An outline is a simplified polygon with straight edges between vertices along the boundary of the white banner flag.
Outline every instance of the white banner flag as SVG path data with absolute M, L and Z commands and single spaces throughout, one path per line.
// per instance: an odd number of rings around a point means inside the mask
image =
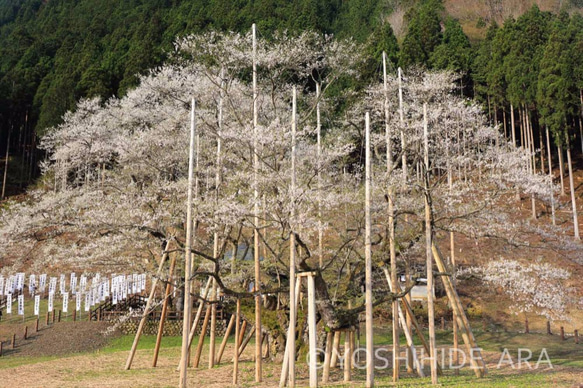
M 7 306 L 6 304 L 7 310 L 7 314 L 12 314 L 12 294 L 10 293 L 8 294 L 7 295 Z
M 48 312 L 52 312 L 53 310 L 54 296 L 54 292 L 50 292 L 49 294 L 48 301 Z
M 63 312 L 68 312 L 68 305 L 69 299 L 69 295 L 67 292 L 63 294 Z
M 65 274 L 61 274 L 60 277 L 59 281 L 60 291 L 61 295 L 65 294 L 66 290 L 66 281 Z
M 4 293 L 4 278 L 1 274 L 0 276 L 0 295 L 1 297 Z
M 81 311 L 81 295 L 80 293 L 76 293 L 75 295 L 76 303 L 76 311 Z
M 24 315 L 24 294 L 23 296 L 22 294 L 18 296 L 18 315 Z
M 40 275 L 39 284 L 39 291 L 43 293 L 44 293 L 46 285 L 47 274 L 42 274 Z
M 90 309 L 90 293 L 86 293 L 85 296 L 85 310 L 87 313 Z
M 40 304 L 40 295 L 35 295 L 34 306 L 34 315 L 39 316 Z

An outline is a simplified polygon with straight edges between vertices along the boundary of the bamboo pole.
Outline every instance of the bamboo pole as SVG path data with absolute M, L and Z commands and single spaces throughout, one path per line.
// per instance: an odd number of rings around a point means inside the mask
M 316 320 L 315 285 L 313 275 L 311 274 L 307 276 L 308 290 L 308 320 L 309 342 L 309 372 L 310 388 L 314 388 L 318 386 L 317 363 L 317 343 Z
M 175 266 L 176 258 L 173 254 L 171 261 L 169 272 L 168 282 L 165 289 L 165 294 L 160 319 L 157 336 L 154 352 L 152 367 L 156 367 L 164 328 L 166 316 L 167 316 L 168 302 L 172 287 L 172 278 Z
M 160 262 L 157 273 L 152 282 L 151 289 L 150 293 L 139 324 L 127 361 L 126 360 L 125 370 L 129 370 L 136 352 L 138 343 L 148 316 L 150 311 L 150 307 L 154 298 L 154 294 L 156 289 L 159 274 L 161 273 L 164 263 L 168 256 L 168 252 L 169 240 L 166 244 L 165 249 Z M 91 314 L 88 316 L 91 317 Z
M 365 115 L 365 210 L 365 289 L 366 329 L 366 388 L 372 388 L 374 385 L 374 353 L 373 330 L 372 282 L 372 260 L 371 237 L 371 164 L 370 141 L 370 117 L 368 111 Z
M 221 343 L 218 354 L 216 358 L 216 364 L 220 364 L 228 339 L 229 336 L 232 330 L 232 328 L 235 322 L 235 316 L 231 315 L 223 340 Z
M 187 207 L 185 258 L 184 304 L 183 314 L 183 328 L 180 367 L 180 373 L 179 388 L 187 388 L 187 373 L 189 346 L 188 340 L 189 336 L 190 321 L 192 313 L 192 307 L 190 290 L 191 280 L 191 276 L 192 254 L 191 250 L 193 229 L 192 231 L 192 208 L 193 194 L 194 172 L 195 144 L 196 131 L 195 120 L 195 101 L 192 97 L 191 104 L 191 122 L 190 135 L 189 158 L 188 192 Z
M 429 194 L 429 154 L 428 133 L 427 110 L 426 102 L 423 107 L 424 117 L 424 164 L 425 172 L 424 176 L 425 204 L 425 218 L 426 240 L 426 260 L 427 282 L 428 316 L 430 354 L 429 358 L 432 384 L 438 384 L 437 369 L 437 358 L 435 332 L 435 323 L 434 300 L 433 262 L 431 249 L 432 243 L 432 231 L 431 208 Z

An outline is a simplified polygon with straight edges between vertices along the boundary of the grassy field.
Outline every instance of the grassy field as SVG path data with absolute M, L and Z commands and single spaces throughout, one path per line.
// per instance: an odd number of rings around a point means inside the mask
M 104 387 L 130 386 L 135 387 L 171 387 L 177 385 L 178 375 L 176 368 L 179 360 L 181 337 L 164 337 L 157 368 L 151 368 L 155 336 L 143 336 L 131 371 L 122 370 L 134 337 L 127 334 L 111 339 L 106 346 L 96 351 L 61 357 L 33 357 L 7 356 L 0 358 L 0 382 L 10 381 L 20 387 L 44 386 L 49 387 Z M 557 335 L 498 333 L 486 333 L 476 332 L 476 339 L 483 352 L 489 371 L 485 378 L 477 379 L 468 367 L 461 369 L 459 376 L 446 368 L 439 381 L 442 386 L 455 387 L 568 387 L 583 383 L 583 344 L 575 344 L 572 338 L 562 342 Z M 189 369 L 190 387 L 217 387 L 232 386 L 232 362 L 233 342 L 229 341 L 221 365 L 207 369 L 209 345 L 205 345 L 199 369 Z M 270 387 L 278 385 L 281 362 L 276 360 L 264 364 L 264 383 L 254 384 L 253 343 L 249 344 L 242 358 L 239 387 Z M 352 383 L 344 383 L 341 369 L 334 370 L 331 375 L 331 387 L 359 387 L 364 385 L 364 371 L 355 367 Z M 429 378 L 421 379 L 404 371 L 398 387 L 421 387 L 430 385 Z M 392 370 L 388 368 L 376 372 L 377 387 L 395 386 L 391 379 Z M 391 342 L 390 331 L 385 328 L 376 328 L 375 345 L 379 347 L 388 346 Z M 529 348 L 532 353 L 531 370 L 523 363 L 521 368 L 517 368 L 517 350 Z M 301 358 L 298 362 L 298 386 L 308 386 L 307 364 Z M 438 331 L 438 343 L 442 348 L 451 343 L 451 332 Z M 553 368 L 544 361 L 538 369 L 533 369 L 541 350 L 545 348 Z M 505 347 L 509 355 L 501 366 L 497 367 Z M 508 357 L 513 360 L 515 369 L 508 364 Z

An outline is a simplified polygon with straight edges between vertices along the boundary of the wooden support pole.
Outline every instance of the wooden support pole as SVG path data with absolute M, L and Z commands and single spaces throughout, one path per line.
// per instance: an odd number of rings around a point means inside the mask
M 324 363 L 323 367 L 322 382 L 324 384 L 328 383 L 331 363 L 331 359 L 333 344 L 333 340 L 334 336 L 332 332 L 328 332 L 326 336 L 326 345 Z
M 365 290 L 366 348 L 366 388 L 372 388 L 374 385 L 374 355 L 373 316 L 372 293 L 372 263 L 371 224 L 371 181 L 372 177 L 371 164 L 370 135 L 370 117 L 368 111 L 365 115 L 365 209 Z
M 353 351 L 351 348 L 350 330 L 346 330 L 344 333 L 345 337 L 344 346 L 344 357 L 343 361 L 344 371 L 344 382 L 350 382 L 351 380 L 352 359 L 352 355 Z
M 252 325 L 250 330 L 246 337 L 241 344 L 239 350 L 239 356 L 241 356 L 246 347 L 255 333 L 255 325 Z
M 234 346 L 233 367 L 234 365 L 233 374 L 233 385 L 237 386 L 238 380 L 238 370 L 239 356 L 238 352 L 240 341 L 239 342 L 240 330 L 241 330 L 240 326 L 240 299 L 237 299 L 236 305 L 235 326 L 235 342 Z
M 35 322 L 35 333 L 38 333 L 39 325 L 39 318 L 37 318 Z
M 427 301 L 428 311 L 429 340 L 431 380 L 433 385 L 438 384 L 437 359 L 437 354 L 435 332 L 434 291 L 433 266 L 432 252 L 431 249 L 433 236 L 432 235 L 432 211 L 430 203 L 429 182 L 429 156 L 428 133 L 427 105 L 425 102 L 423 106 L 424 122 L 424 168 L 425 214 L 426 250 Z
M 199 340 L 197 346 L 193 363 L 193 367 L 198 368 L 206 334 L 211 314 L 211 305 L 208 305 L 206 309 L 205 316 L 202 328 L 199 336 Z
M 411 355 L 412 364 L 411 367 L 416 369 L 419 376 L 421 377 L 425 377 L 422 366 L 417 356 L 416 350 L 414 344 L 412 334 L 407 325 L 406 324 L 406 320 L 402 310 L 398 304 L 398 314 L 408 346 L 408 355 Z M 382 267 L 389 286 L 390 291 L 394 292 L 392 284 L 392 280 L 388 270 L 386 267 Z M 402 300 L 406 302 L 406 301 L 403 297 Z M 421 335 L 422 338 L 422 332 Z
M 284 352 L 284 356 L 282 364 L 282 371 L 280 377 L 280 387 L 284 387 L 291 378 L 289 375 L 289 369 L 290 363 L 289 359 L 291 351 L 290 352 L 291 345 L 290 336 L 292 335 L 289 333 L 293 331 L 294 339 L 295 337 L 295 320 L 292 324 L 291 320 L 288 325 L 288 337 L 286 343 L 286 347 Z M 299 302 L 300 287 L 301 283 L 301 277 L 297 276 L 294 286 L 294 296 L 295 310 L 297 310 Z M 291 311 L 291 305 L 290 307 L 290 313 Z M 295 351 L 294 356 L 295 358 Z
M 136 352 L 140 337 L 148 317 L 153 300 L 158 280 L 158 277 L 168 256 L 167 250 L 169 246 L 169 240 L 166 244 L 165 249 L 160 262 L 157 273 L 152 282 L 151 287 L 150 293 L 145 306 L 131 349 L 124 369 L 129 370 Z M 91 317 L 91 314 L 88 315 Z
M 28 339 L 28 328 L 26 325 L 24 329 L 24 334 L 23 339 L 26 340 Z
M 574 332 L 575 344 L 579 344 L 579 332 L 578 330 L 574 330 Z
M 260 272 L 259 241 L 259 201 L 258 178 L 259 163 L 258 134 L 258 109 L 257 74 L 257 53 L 256 26 L 253 22 L 252 29 L 252 48 L 253 52 L 252 69 L 253 97 L 253 134 L 254 160 L 253 164 L 254 176 L 254 263 L 255 280 L 254 282 L 255 302 L 255 327 L 256 333 L 255 356 L 255 383 L 261 382 L 262 378 L 262 369 L 261 336 L 262 331 L 261 322 L 261 310 L 262 304 L 261 289 L 260 285 L 261 281 Z
M 55 323 L 56 314 L 56 310 L 54 309 L 53 308 L 52 315 L 52 323 Z
M 61 321 L 61 312 L 63 311 L 59 310 L 58 313 L 58 318 L 57 322 L 60 323 Z M 100 311 L 98 311 L 98 321 L 100 321 Z
M 176 260 L 176 255 L 172 255 L 169 271 L 168 281 L 166 285 L 165 290 L 164 299 L 161 312 L 154 352 L 152 364 L 152 367 L 156 367 L 157 365 L 158 358 L 164 327 L 167 314 L 168 306 L 169 299 L 172 288 L 172 278 L 175 266 Z
M 547 328 L 547 333 L 548 335 L 552 335 L 551 326 L 550 321 L 547 320 L 546 324 Z
M 188 386 L 187 379 L 187 369 L 189 358 L 189 351 L 190 347 L 189 340 L 189 332 L 192 307 L 190 290 L 191 286 L 192 254 L 191 250 L 193 234 L 192 210 L 194 181 L 194 168 L 196 131 L 195 112 L 195 101 L 192 97 L 191 104 L 191 118 L 189 152 L 188 187 L 187 200 L 186 240 L 185 249 L 185 270 L 184 293 L 183 325 L 182 342 L 180 364 L 180 373 L 179 388 L 185 388 Z
M 560 326 L 560 336 L 562 341 L 566 340 L 565 339 L 565 335 L 564 328 L 563 326 Z
M 4 342 L 0 341 L 0 358 L 3 354 L 3 343 Z
M 245 335 L 248 323 L 244 320 L 242 323 L 238 339 L 238 341 L 239 347 L 241 343 L 242 344 L 245 337 Z
M 331 368 L 335 368 L 337 366 L 337 362 L 339 357 L 339 352 L 340 340 L 341 332 L 339 331 L 335 331 L 334 333 L 332 349 L 332 353 L 330 362 L 330 366 Z
M 16 334 L 13 334 L 12 339 L 11 348 L 14 349 L 15 349 L 16 343 Z
M 469 357 L 470 363 L 477 377 L 484 377 L 486 373 L 486 365 L 479 350 L 469 324 L 459 297 L 452 284 L 450 276 L 441 276 L 447 296 L 451 303 L 453 309 L 455 310 L 459 328 L 462 329 L 461 334 L 466 346 L 467 354 L 477 356 L 475 357 Z M 433 256 L 437 265 L 438 271 L 444 274 L 448 273 L 448 272 L 439 249 L 433 242 L 432 249 Z
M 50 317 L 50 313 L 48 311 L 46 314 L 46 320 L 45 325 L 48 326 L 49 324 Z
M 190 351 L 194 337 L 195 337 L 196 328 L 199 322 L 202 315 L 203 308 L 205 304 L 204 300 L 200 300 L 197 312 L 190 329 L 188 340 L 188 350 Z M 205 299 L 207 298 L 212 280 L 212 277 L 209 276 L 206 285 L 204 289 L 202 298 Z
M 219 364 L 221 360 L 230 334 L 232 330 L 233 326 L 235 322 L 235 315 L 231 315 L 224 337 L 219 349 L 216 359 L 216 363 Z
M 308 288 L 308 321 L 309 343 L 309 372 L 310 388 L 314 388 L 318 386 L 317 363 L 317 343 L 316 320 L 315 286 L 313 275 L 310 274 L 307 278 Z
M 76 322 L 76 309 L 74 309 L 72 313 L 72 318 L 73 322 Z

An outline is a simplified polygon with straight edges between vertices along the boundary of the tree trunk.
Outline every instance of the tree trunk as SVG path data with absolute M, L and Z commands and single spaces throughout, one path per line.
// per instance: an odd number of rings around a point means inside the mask
M 573 218 L 574 228 L 574 236 L 576 240 L 580 240 L 578 220 L 577 213 L 577 207 L 576 200 L 574 183 L 572 167 L 572 163 L 569 138 L 567 133 L 567 159 L 569 175 L 570 191 L 571 195 L 572 207 Z
M 511 128 L 512 142 L 515 147 L 517 146 L 516 139 L 515 124 L 514 109 L 512 103 L 511 106 Z
M 6 190 L 7 174 L 9 162 L 9 155 L 10 141 L 11 131 L 9 131 L 7 140 L 6 153 L 4 170 L 2 190 L 0 199 L 4 200 Z
M 559 166 L 560 174 L 561 194 L 563 196 L 567 194 L 565 194 L 564 175 L 564 170 L 563 155 L 563 151 L 561 147 L 557 147 L 558 152 Z

